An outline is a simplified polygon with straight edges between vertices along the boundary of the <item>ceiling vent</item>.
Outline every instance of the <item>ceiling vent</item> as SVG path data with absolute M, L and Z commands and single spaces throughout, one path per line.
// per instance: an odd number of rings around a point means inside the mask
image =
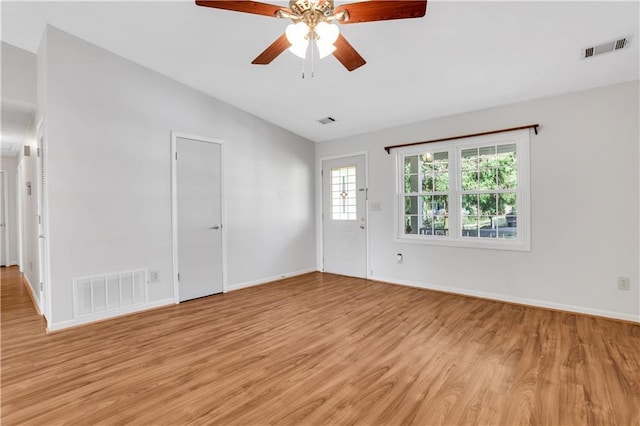
M 581 58 L 584 59 L 596 56 L 602 54 L 614 51 L 623 49 L 629 46 L 629 42 L 630 36 L 626 36 L 628 37 L 623 37 L 593 46 L 590 46 L 582 49 L 581 54 Z
M 319 120 L 318 121 L 318 122 L 324 125 L 332 123 L 336 121 L 336 119 L 330 116 L 326 117 Z

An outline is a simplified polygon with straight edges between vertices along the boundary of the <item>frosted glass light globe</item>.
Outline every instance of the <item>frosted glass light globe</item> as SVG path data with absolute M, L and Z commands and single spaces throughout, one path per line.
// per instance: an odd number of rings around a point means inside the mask
M 308 26 L 303 22 L 299 22 L 295 24 L 289 24 L 287 27 L 285 32 L 287 40 L 293 45 L 301 44 L 305 40 L 309 30 Z
M 323 21 L 318 23 L 315 29 L 315 31 L 319 39 L 323 41 L 323 43 L 334 44 L 339 36 L 339 29 L 337 25 L 328 23 Z

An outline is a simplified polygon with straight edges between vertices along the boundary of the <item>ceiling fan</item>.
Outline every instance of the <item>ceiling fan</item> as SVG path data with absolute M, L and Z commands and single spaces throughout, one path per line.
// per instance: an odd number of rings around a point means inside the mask
M 252 64 L 268 65 L 286 49 L 305 59 L 309 44 L 315 42 L 320 57 L 322 58 L 331 54 L 350 72 L 367 63 L 362 57 L 340 33 L 337 25 L 333 21 L 343 24 L 424 17 L 428 1 L 398 0 L 366 1 L 347 4 L 334 7 L 334 0 L 290 0 L 288 8 L 270 4 L 252 1 L 210 0 L 196 0 L 197 5 L 207 7 L 293 20 L 281 36 L 252 61 Z

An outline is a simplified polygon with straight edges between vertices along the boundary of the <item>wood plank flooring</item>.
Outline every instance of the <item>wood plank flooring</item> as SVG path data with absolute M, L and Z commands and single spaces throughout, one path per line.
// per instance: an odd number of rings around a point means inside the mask
M 44 321 L 37 316 L 16 268 L 2 268 L 1 300 L 2 340 L 2 425 L 185 424 L 274 424 L 561 425 L 640 425 L 640 325 L 500 303 L 320 273 L 314 273 L 48 335 L 44 334 Z

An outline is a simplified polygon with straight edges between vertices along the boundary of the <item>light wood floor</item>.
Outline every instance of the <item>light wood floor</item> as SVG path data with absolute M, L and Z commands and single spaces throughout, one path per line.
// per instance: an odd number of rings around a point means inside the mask
M 319 273 L 315 273 L 45 336 L 43 320 L 37 316 L 15 268 L 2 268 L 2 425 L 98 424 L 369 424 L 640 425 L 640 325 L 505 304 Z

